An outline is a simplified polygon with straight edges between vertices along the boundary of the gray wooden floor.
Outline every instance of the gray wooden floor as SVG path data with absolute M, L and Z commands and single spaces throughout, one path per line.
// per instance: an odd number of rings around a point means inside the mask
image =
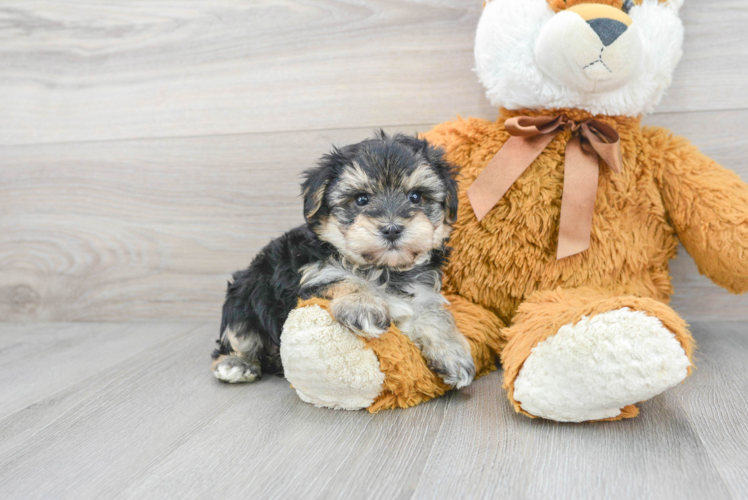
M 271 377 L 249 386 L 227 386 L 214 380 L 207 369 L 207 356 L 217 325 L 200 323 L 1 324 L 0 332 L 0 497 L 4 499 L 215 498 L 457 498 L 588 499 L 611 498 L 745 499 L 748 492 L 748 326 L 738 322 L 694 322 L 693 329 L 700 346 L 697 371 L 684 384 L 644 404 L 640 418 L 622 422 L 573 425 L 534 420 L 513 413 L 500 386 L 500 373 L 493 373 L 464 390 L 411 409 L 375 414 L 319 409 L 301 402 L 283 378 Z

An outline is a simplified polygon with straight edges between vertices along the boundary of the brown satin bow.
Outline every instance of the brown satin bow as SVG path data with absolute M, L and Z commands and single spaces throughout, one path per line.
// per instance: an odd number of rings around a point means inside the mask
M 519 177 L 546 148 L 557 134 L 564 130 L 572 130 L 573 136 L 566 146 L 563 191 L 560 216 L 557 260 L 576 254 L 589 248 L 592 218 L 594 210 L 598 179 L 600 157 L 616 173 L 621 173 L 623 163 L 619 135 L 613 127 L 593 119 L 576 122 L 563 115 L 552 117 L 540 117 L 518 116 L 506 120 L 505 127 L 511 136 L 469 188 L 467 194 L 479 222 L 493 208 Z

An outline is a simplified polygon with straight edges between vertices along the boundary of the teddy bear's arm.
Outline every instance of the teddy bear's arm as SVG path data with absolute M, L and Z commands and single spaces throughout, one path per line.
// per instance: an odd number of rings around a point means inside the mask
M 748 291 L 748 184 L 744 183 L 737 174 L 721 166 L 703 154 L 686 139 L 672 136 L 666 129 L 645 129 L 645 136 L 649 134 L 650 151 L 644 153 L 659 160 L 658 175 L 662 197 L 670 219 L 683 245 L 696 262 L 700 272 L 733 293 L 742 293 Z
M 431 144 L 442 148 L 446 154 L 446 159 L 455 165 L 461 170 L 475 168 L 472 161 L 474 154 L 485 150 L 495 151 L 501 146 L 500 138 L 496 137 L 496 126 L 491 122 L 483 119 L 473 118 L 459 119 L 438 124 L 428 132 L 420 134 L 420 137 L 426 140 Z
M 466 121 L 461 119 L 445 122 L 437 125 L 427 132 L 419 134 L 422 138 L 426 140 L 431 144 L 442 148 L 448 153 L 464 141 L 464 136 L 460 132 L 466 127 Z

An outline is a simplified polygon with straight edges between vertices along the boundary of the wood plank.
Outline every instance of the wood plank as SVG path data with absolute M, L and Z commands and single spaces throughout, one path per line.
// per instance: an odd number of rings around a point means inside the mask
M 19 147 L 7 148 L 0 158 L 0 213 L 7 214 L 0 221 L 0 320 L 126 320 L 154 318 L 178 320 L 217 317 L 231 272 L 247 266 L 253 254 L 282 232 L 303 223 L 299 193 L 300 173 L 330 149 L 330 143 L 345 144 L 371 136 L 372 130 L 368 129 L 257 135 Z
M 209 422 L 161 462 L 131 482 L 124 492 L 125 498 L 202 497 L 209 495 L 224 498 L 262 498 L 273 499 L 302 498 L 351 498 L 363 495 L 367 498 L 408 498 L 415 479 L 420 475 L 440 429 L 447 400 L 442 399 L 405 411 L 399 410 L 372 415 L 365 412 L 330 411 L 301 404 L 295 398 L 289 407 L 288 398 L 264 398 L 260 405 L 255 398 L 245 398 L 233 405 L 219 418 Z
M 165 137 L 437 123 L 457 115 L 493 118 L 496 114 L 471 70 L 474 32 L 482 8 L 479 0 L 321 0 L 313 2 L 298 0 L 244 2 L 223 0 L 206 3 L 198 0 L 109 2 L 26 0 L 9 0 L 0 5 L 0 41 L 0 145 L 154 137 Z M 682 10 L 686 31 L 685 53 L 669 93 L 659 109 L 664 112 L 748 108 L 748 96 L 744 91 L 748 66 L 734 63 L 748 58 L 748 10 L 742 0 L 688 0 Z
M 104 326 L 95 324 L 89 325 L 81 323 L 59 323 L 46 326 L 48 341 L 59 337 L 58 346 L 63 347 L 56 356 L 45 355 L 38 361 L 28 356 L 40 370 L 28 370 L 26 376 L 17 377 L 24 366 L 14 366 L 5 359 L 0 371 L 3 379 L 15 379 L 10 388 L 4 387 L 3 416 L 9 415 L 0 420 L 0 455 L 33 438 L 37 432 L 55 424 L 58 419 L 87 398 L 93 397 L 106 386 L 109 390 L 124 377 L 129 376 L 128 368 L 137 370 L 143 363 L 138 361 L 142 358 L 150 359 L 149 350 L 164 343 L 174 344 L 176 338 L 189 337 L 197 325 L 183 324 L 114 323 Z M 207 365 L 210 346 L 209 337 L 215 338 L 215 327 L 209 336 L 201 336 L 205 343 L 203 366 Z M 14 405 L 16 411 L 12 413 L 4 410 L 10 410 Z M 0 324 L 4 331 L 7 324 Z M 115 377 L 106 376 L 111 372 Z
M 587 424 L 561 424 L 518 416 L 507 402 L 498 372 L 481 379 L 468 388 L 411 409 L 375 414 L 320 409 L 301 402 L 283 378 L 271 377 L 252 385 L 234 386 L 219 383 L 208 373 L 206 358 L 216 324 L 196 325 L 132 358 L 118 348 L 117 335 L 101 335 L 101 345 L 111 348 L 113 365 L 0 420 L 0 498 L 268 498 L 538 498 L 660 498 L 664 499 L 743 498 L 748 490 L 745 477 L 748 443 L 745 354 L 748 350 L 746 323 L 694 323 L 694 333 L 701 346 L 696 373 L 683 384 L 643 404 L 640 418 L 622 422 Z M 139 328 L 158 336 L 157 325 L 121 324 L 121 335 L 138 335 Z M 52 373 L 67 363 L 59 356 L 47 362 Z M 82 343 L 80 350 L 91 355 L 100 347 Z M 84 332 L 88 325 L 66 325 Z M 0 377 L 7 373 L 6 364 L 0 364 Z
M 748 68 L 736 68 L 736 61 L 745 61 L 748 56 L 748 47 L 745 43 L 748 37 L 744 27 L 748 17 L 748 9 L 744 1 L 738 0 L 686 0 L 680 12 L 685 28 L 684 55 L 673 77 L 673 83 L 658 108 L 659 112 L 672 112 L 745 109 L 748 102 L 744 91 L 745 83 L 748 79 Z
M 678 399 L 714 464 L 735 498 L 746 498 L 748 494 L 748 423 L 748 372 L 745 361 L 748 357 L 748 322 L 705 321 L 700 319 L 692 321 L 691 328 L 699 346 L 696 356 L 696 369 L 692 377 L 673 391 L 673 397 Z
M 494 381 L 479 381 L 468 389 L 473 394 L 454 411 L 446 413 L 442 430 L 412 498 L 519 498 L 536 499 L 559 498 L 730 498 L 729 492 L 716 467 L 675 396 L 666 393 L 641 405 L 642 414 L 634 420 L 591 424 L 564 424 L 526 417 L 515 413 L 501 388 L 499 375 L 493 373 Z
M 0 420 L 0 442 L 7 437 L 2 430 L 30 424 L 34 432 L 26 432 L 26 439 L 0 451 L 0 498 L 47 498 L 62 489 L 74 498 L 191 498 L 220 497 L 307 498 L 338 497 L 342 488 L 350 494 L 362 485 L 388 492 L 399 492 L 413 477 L 418 475 L 438 431 L 447 400 L 442 399 L 410 411 L 385 412 L 378 414 L 324 410 L 302 403 L 283 378 L 271 377 L 255 385 L 233 386 L 218 383 L 208 372 L 206 358 L 213 325 L 155 346 L 138 359 L 121 360 L 116 366 L 58 396 L 58 403 L 36 405 L 29 411 L 48 415 L 31 419 L 22 411 Z M 43 470 L 43 481 L 35 480 Z
M 84 379 L 107 369 L 119 360 L 141 353 L 166 340 L 182 334 L 191 328 L 181 324 L 158 324 L 146 323 L 131 325 L 102 323 L 76 324 L 65 323 L 18 325 L 0 323 L 0 365 L 2 369 L 0 380 L 0 392 L 2 399 L 0 406 L 0 418 L 49 397 L 53 394 Z M 116 358 L 111 356 L 112 351 L 118 353 Z M 12 342 L 5 343 L 12 338 Z
M 208 354 L 215 323 L 155 347 L 136 359 L 126 359 L 113 355 L 120 361 L 116 366 L 84 381 L 59 395 L 61 399 L 53 404 L 45 402 L 0 420 L 0 429 L 14 429 L 31 417 L 33 433 L 14 447 L 0 452 L 0 498 L 48 498 L 60 496 L 61 491 L 70 498 L 112 498 L 111 492 L 121 491 L 133 475 L 148 468 L 152 460 L 168 453 L 189 430 L 220 415 L 231 400 L 241 396 L 233 387 L 222 385 L 213 378 L 208 369 Z M 43 480 L 39 480 L 39 471 L 44 471 Z
M 473 34 L 481 7 L 480 2 L 431 0 L 425 2 L 328 0 L 312 2 L 294 0 L 245 2 L 235 0 L 162 2 L 91 3 L 79 0 L 65 4 L 20 1 L 3 3 L 1 13 L 10 27 L 0 50 L 0 143 L 9 144 L 284 131 L 439 122 L 458 113 L 479 114 L 484 109 L 493 114 L 471 69 Z
M 247 265 L 253 255 L 273 237 L 303 222 L 298 194 L 299 174 L 335 143 L 339 145 L 360 140 L 372 134 L 368 128 L 276 134 L 265 134 L 9 147 L 0 155 L 0 214 L 0 252 L 0 320 L 91 321 L 117 321 L 139 319 L 197 320 L 217 318 L 228 278 L 233 271 Z M 748 118 L 748 111 L 665 114 L 647 118 L 647 123 L 667 126 L 688 137 L 718 161 L 734 168 L 748 182 L 748 141 L 739 133 Z M 684 254 L 673 262 L 676 309 L 714 318 L 748 319 L 748 297 L 733 297 L 698 274 L 691 258 Z M 407 132 L 427 130 L 431 125 L 423 124 L 403 129 Z

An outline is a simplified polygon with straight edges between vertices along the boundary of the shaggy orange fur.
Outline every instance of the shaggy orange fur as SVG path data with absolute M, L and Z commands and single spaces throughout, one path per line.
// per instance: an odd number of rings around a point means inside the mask
M 675 229 L 681 233 L 682 242 L 704 273 L 737 294 L 748 289 L 748 187 L 738 177 L 700 154 L 683 139 L 675 138 L 665 129 L 641 128 L 639 118 L 597 116 L 593 118 L 614 126 L 620 134 L 625 170 L 620 175 L 601 168 L 589 251 L 558 261 L 555 256 L 563 176 L 564 151 L 570 132 L 560 133 L 481 223 L 474 216 L 465 191 L 508 138 L 502 122 L 509 116 L 565 114 L 575 120 L 590 118 L 589 114 L 576 110 L 553 110 L 538 112 L 503 112 L 499 122 L 474 119 L 460 120 L 440 125 L 423 137 L 445 148 L 449 161 L 462 166 L 459 198 L 460 206 L 451 241 L 454 250 L 446 271 L 445 290 L 458 294 L 497 313 L 506 324 L 511 323 L 519 305 L 532 293 L 539 290 L 591 286 L 625 295 L 648 297 L 667 302 L 672 292 L 668 261 L 675 256 L 678 240 Z
M 694 345 L 683 321 L 666 305 L 672 292 L 668 261 L 675 256 L 678 238 L 694 258 L 701 272 L 734 293 L 748 291 L 748 187 L 734 174 L 699 153 L 684 139 L 674 137 L 665 129 L 642 127 L 638 118 L 598 116 L 593 117 L 616 128 L 621 137 L 625 169 L 620 175 L 601 167 L 589 251 L 558 261 L 555 256 L 562 185 L 565 147 L 571 136 L 569 132 L 560 133 L 481 222 L 475 218 L 465 192 L 509 136 L 502 123 L 512 115 L 566 115 L 576 121 L 592 117 L 588 113 L 565 109 L 557 110 L 503 112 L 497 123 L 475 119 L 459 120 L 437 126 L 424 137 L 446 149 L 448 160 L 461 166 L 460 207 L 451 242 L 454 250 L 446 272 L 445 289 L 497 313 L 510 328 L 492 334 L 509 341 L 501 353 L 505 371 L 505 386 L 516 409 L 522 411 L 513 397 L 513 382 L 532 348 L 568 322 L 577 322 L 579 318 L 626 306 L 657 317 L 679 339 L 690 358 Z M 622 416 L 635 416 L 630 408 Z
M 445 273 L 444 290 L 459 330 L 468 337 L 479 376 L 494 369 L 494 355 L 501 355 L 504 367 L 504 385 L 516 410 L 525 413 L 513 398 L 513 383 L 533 347 L 558 331 L 562 325 L 577 322 L 581 318 L 624 307 L 656 317 L 677 337 L 690 360 L 695 346 L 684 321 L 666 305 L 672 292 L 668 261 L 674 257 L 679 239 L 697 263 L 699 271 L 734 293 L 748 291 L 748 187 L 739 177 L 704 156 L 684 139 L 673 137 L 668 130 L 641 126 L 638 118 L 595 116 L 575 109 L 555 110 L 502 112 L 498 122 L 463 118 L 437 126 L 423 137 L 444 149 L 448 160 L 461 168 L 458 216 L 451 239 L 453 251 Z M 518 115 L 564 115 L 576 121 L 593 118 L 613 126 L 621 137 L 624 169 L 619 175 L 601 167 L 589 250 L 561 260 L 555 258 L 563 180 L 565 148 L 572 134 L 562 131 L 523 174 L 481 222 L 476 219 L 465 192 L 509 137 L 503 125 L 507 118 Z M 393 327 L 378 339 L 364 341 L 377 355 L 386 378 L 384 389 L 368 411 L 416 405 L 444 393 L 448 388 L 429 370 L 414 344 Z M 637 416 L 638 410 L 631 404 L 612 420 Z

